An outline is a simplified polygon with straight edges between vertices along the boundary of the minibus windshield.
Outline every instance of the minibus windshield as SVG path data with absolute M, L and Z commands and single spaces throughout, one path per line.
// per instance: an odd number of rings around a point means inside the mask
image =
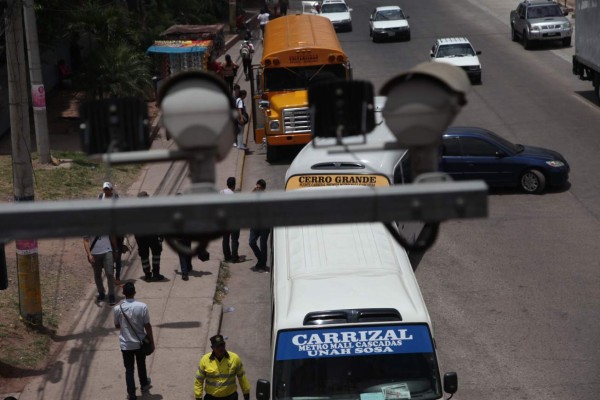
M 427 324 L 412 325 L 377 326 L 291 331 L 280 332 L 278 336 L 276 359 L 273 369 L 273 393 L 275 399 L 346 399 L 365 400 L 438 399 L 442 394 L 438 367 Z

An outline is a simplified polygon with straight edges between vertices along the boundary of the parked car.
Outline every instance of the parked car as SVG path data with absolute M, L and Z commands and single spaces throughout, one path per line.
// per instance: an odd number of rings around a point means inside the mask
M 489 186 L 519 187 L 524 192 L 533 194 L 541 193 L 547 186 L 562 187 L 567 183 L 570 168 L 565 158 L 557 152 L 542 148 L 513 143 L 486 129 L 474 127 L 451 127 L 443 134 L 441 170 L 447 173 L 455 180 L 483 179 Z
M 461 68 L 467 73 L 472 83 L 481 83 L 482 69 L 478 56 L 481 55 L 481 51 L 476 51 L 473 47 L 468 39 L 464 37 L 455 37 L 451 38 L 445 38 L 437 39 L 430 51 L 431 61 L 450 64 Z
M 405 16 L 402 10 L 399 6 L 382 6 L 374 9 L 371 14 L 369 20 L 369 33 L 373 42 L 383 39 L 392 38 L 401 38 L 405 40 L 410 40 L 411 36 L 410 27 L 408 21 L 409 16 Z
M 323 0 L 320 6 L 320 15 L 330 19 L 336 31 L 352 31 L 352 22 L 351 13 L 352 9 L 348 7 L 348 6 L 344 0 Z

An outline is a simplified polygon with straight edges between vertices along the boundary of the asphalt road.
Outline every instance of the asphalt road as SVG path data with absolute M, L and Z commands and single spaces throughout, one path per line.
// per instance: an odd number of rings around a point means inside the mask
M 515 142 L 546 147 L 562 152 L 571 165 L 571 187 L 539 196 L 525 195 L 509 190 L 490 192 L 488 219 L 444 222 L 437 243 L 422 259 L 416 274 L 433 322 L 442 371 L 458 371 L 460 388 L 454 399 L 593 399 L 600 388 L 600 318 L 600 274 L 596 240 L 600 235 L 600 188 L 598 184 L 600 103 L 592 97 L 592 83 L 579 81 L 571 72 L 570 57 L 574 49 L 547 45 L 529 52 L 510 40 L 508 13 L 518 2 L 509 0 L 399 1 L 400 5 L 410 17 L 412 40 L 408 42 L 372 43 L 368 35 L 368 15 L 375 6 L 389 4 L 384 1 L 347 1 L 353 9 L 353 32 L 338 34 L 342 45 L 352 61 L 355 79 L 371 80 L 378 91 L 389 78 L 418 63 L 429 60 L 428 54 L 435 38 L 465 35 L 482 54 L 483 84 L 473 87 L 466 106 L 453 124 L 486 127 Z M 291 158 L 276 165 L 266 163 L 263 152 L 258 150 L 247 156 L 244 174 L 245 187 L 260 177 L 266 179 L 272 189 L 282 189 L 284 173 Z M 268 374 L 268 356 L 261 355 L 254 366 L 262 374 Z M 251 334 L 265 335 L 269 328 L 260 323 Z

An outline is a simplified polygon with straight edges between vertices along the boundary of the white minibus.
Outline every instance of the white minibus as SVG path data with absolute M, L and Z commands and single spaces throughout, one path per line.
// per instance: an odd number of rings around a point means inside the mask
M 408 183 L 410 179 L 408 152 L 404 149 L 377 150 L 367 150 L 374 145 L 380 145 L 387 142 L 392 143 L 397 140 L 384 122 L 381 112 L 385 103 L 386 97 L 375 97 L 375 118 L 376 126 L 374 130 L 366 135 L 367 143 L 361 144 L 363 138 L 359 136 L 343 139 L 347 146 L 333 146 L 335 139 L 331 138 L 316 138 L 302 149 L 295 158 L 288 169 L 285 178 L 285 190 L 290 190 L 309 187 L 322 186 L 356 185 L 367 186 L 388 186 L 394 184 Z
M 394 148 L 383 150 L 375 150 L 374 147 L 380 147 L 385 143 L 395 143 L 396 139 L 383 120 L 382 112 L 386 99 L 383 95 L 374 98 L 376 128 L 366 135 L 366 141 L 360 136 L 344 138 L 344 146 L 334 146 L 335 138 L 316 138 L 302 149 L 290 164 L 285 176 L 285 190 L 292 190 L 315 187 L 334 186 L 361 186 L 374 187 L 410 183 L 411 179 L 409 153 L 406 149 Z M 403 221 L 395 225 L 400 235 L 410 244 L 415 243 L 423 228 L 423 223 L 415 221 Z M 409 251 L 413 267 L 417 267 L 423 254 L 422 250 L 413 250 Z
M 430 318 L 406 252 L 380 223 L 356 223 L 335 225 L 282 227 L 273 230 L 271 379 L 258 379 L 256 391 L 258 400 L 283 400 L 344 399 L 365 400 L 440 399 L 443 393 Z M 456 393 L 458 376 L 452 372 L 444 375 L 443 388 L 448 393 Z

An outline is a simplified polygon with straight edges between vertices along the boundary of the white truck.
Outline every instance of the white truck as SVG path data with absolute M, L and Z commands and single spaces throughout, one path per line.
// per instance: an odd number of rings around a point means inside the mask
M 592 81 L 596 96 L 600 99 L 600 3 L 595 1 L 583 0 L 576 0 L 575 16 L 576 20 L 575 53 L 573 56 L 572 67 L 573 74 L 578 76 L 582 80 L 587 80 Z

